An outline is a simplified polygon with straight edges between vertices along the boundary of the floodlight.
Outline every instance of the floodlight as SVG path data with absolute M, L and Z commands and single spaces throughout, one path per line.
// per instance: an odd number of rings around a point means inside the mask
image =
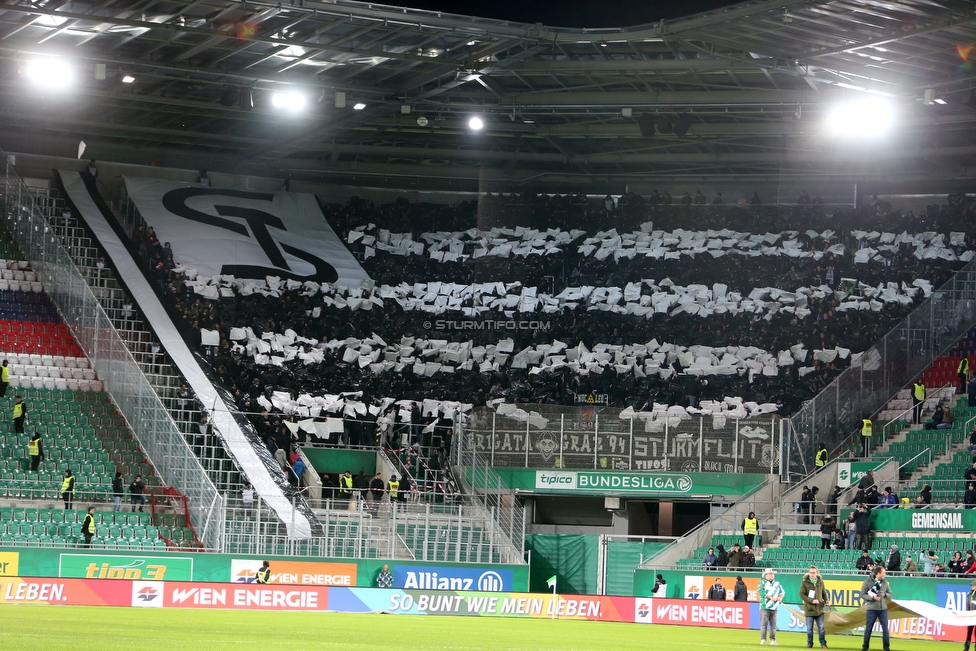
M 123 84 L 124 83 L 129 84 L 134 83 L 135 79 L 135 77 L 131 75 L 124 75 L 121 80 Z
M 474 116 L 469 119 L 468 124 L 468 128 L 473 131 L 480 131 L 484 126 L 483 119 L 477 116 Z
M 68 21 L 68 18 L 60 16 L 50 15 L 40 15 L 35 19 L 37 24 L 46 27 L 58 27 Z
M 277 92 L 272 94 L 271 101 L 272 105 L 277 108 L 293 112 L 297 112 L 301 110 L 305 107 L 306 101 L 305 97 L 300 93 L 293 91 Z
M 362 110 L 366 108 L 366 104 L 362 102 L 359 102 L 353 105 L 354 110 Z
M 825 124 L 827 130 L 831 135 L 855 138 L 866 138 L 877 137 L 887 132 L 895 122 L 895 113 L 892 105 L 880 98 L 867 98 L 843 103 L 834 107 L 828 112 Z
M 71 66 L 63 59 L 52 57 L 43 57 L 28 60 L 22 68 L 21 74 L 37 86 L 46 90 L 57 90 L 71 85 L 74 80 L 74 72 Z

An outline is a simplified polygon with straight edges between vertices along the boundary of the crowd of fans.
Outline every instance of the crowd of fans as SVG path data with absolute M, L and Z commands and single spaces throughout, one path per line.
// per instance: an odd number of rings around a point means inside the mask
M 550 329 L 430 331 L 429 315 L 396 307 L 355 311 L 327 305 L 316 291 L 285 290 L 211 299 L 195 294 L 169 245 L 158 241 L 151 227 L 135 229 L 131 237 L 154 284 L 189 342 L 200 341 L 201 328 L 220 332 L 220 344 L 199 349 L 271 446 L 289 451 L 296 435 L 280 417 L 257 402 L 275 391 L 302 394 L 360 392 L 363 403 L 372 404 L 386 397 L 401 400 L 449 399 L 476 406 L 492 401 L 569 404 L 577 394 L 607 394 L 613 406 L 642 408 L 653 402 L 673 404 L 735 396 L 761 403 L 776 403 L 786 416 L 828 384 L 851 361 L 850 357 L 811 361 L 812 372 L 799 376 L 798 365 L 783 366 L 776 375 L 735 374 L 709 377 L 706 382 L 683 373 L 681 362 L 672 362 L 669 377 L 606 372 L 581 375 L 566 368 L 544 374 L 507 366 L 416 376 L 410 366 L 396 372 L 377 373 L 362 364 L 344 362 L 337 351 L 323 347 L 322 362 L 311 364 L 296 359 L 279 364 L 262 364 L 231 346 L 230 328 L 250 327 L 255 333 L 289 331 L 318 342 L 375 336 L 389 342 L 425 337 L 487 346 L 507 337 L 514 341 L 514 352 L 559 341 L 591 348 L 599 344 L 618 346 L 654 341 L 686 346 L 754 346 L 774 354 L 798 345 L 810 350 L 842 348 L 859 352 L 868 348 L 924 298 L 920 291 L 909 304 L 886 304 L 882 310 L 838 310 L 838 296 L 830 291 L 856 291 L 856 284 L 908 286 L 921 277 L 937 287 L 962 263 L 943 259 L 920 259 L 908 244 L 897 245 L 879 263 L 854 265 L 853 255 L 859 245 L 850 230 L 964 232 L 966 241 L 954 244 L 956 253 L 973 248 L 972 205 L 959 201 L 926 209 L 925 214 L 897 213 L 879 201 L 856 212 L 828 212 L 815 200 L 801 197 L 793 211 L 762 205 L 756 196 L 744 206 L 730 206 L 689 196 L 674 200 L 659 194 L 648 199 L 633 195 L 596 201 L 581 195 L 488 195 L 479 200 L 443 206 L 402 201 L 379 206 L 357 197 L 342 205 L 324 205 L 324 212 L 343 242 L 358 226 L 412 234 L 416 242 L 424 232 L 521 225 L 541 229 L 579 229 L 589 235 L 602 228 L 632 229 L 653 220 L 655 229 L 729 228 L 745 232 L 796 229 L 795 239 L 817 258 L 727 256 L 711 259 L 653 259 L 642 256 L 598 259 L 578 252 L 579 240 L 548 256 L 472 258 L 447 263 L 424 256 L 401 257 L 378 251 L 361 263 L 377 285 L 441 281 L 454 283 L 513 282 L 552 293 L 585 284 L 617 288 L 642 279 L 669 280 L 676 285 L 723 285 L 744 294 L 761 285 L 789 291 L 804 287 L 826 287 L 825 296 L 808 300 L 806 315 L 787 310 L 761 316 L 752 313 L 654 314 L 646 318 L 612 312 L 565 308 L 545 315 Z M 378 440 L 377 413 L 355 414 L 342 440 L 370 445 Z M 809 230 L 838 232 L 835 241 L 848 243 L 844 253 L 830 252 L 831 242 L 806 235 Z M 450 418 L 438 422 L 445 434 L 428 440 L 433 448 L 449 447 Z M 435 418 L 412 418 L 410 442 Z
M 940 553 L 933 549 L 903 555 L 897 544 L 892 544 L 886 549 L 874 549 L 874 532 L 871 526 L 870 516 L 873 509 L 924 508 L 932 506 L 932 487 L 926 483 L 914 501 L 900 497 L 890 485 L 879 491 L 873 472 L 869 470 L 857 483 L 848 488 L 836 487 L 825 502 L 818 499 L 819 487 L 803 486 L 799 504 L 798 523 L 818 526 L 822 550 L 861 550 L 861 554 L 854 562 L 854 570 L 869 574 L 880 565 L 890 572 L 897 572 L 909 575 L 949 577 L 976 573 L 976 549 Z M 734 543 L 727 549 L 721 544 L 707 550 L 702 560 L 702 567 L 707 570 L 734 569 L 748 570 L 756 566 L 755 553 L 748 547 L 754 537 L 746 533 L 746 520 L 742 525 L 744 544 Z M 844 505 L 853 509 L 846 518 L 838 519 L 839 509 Z M 967 470 L 967 479 L 976 479 L 976 455 L 974 465 Z M 814 515 L 822 508 L 824 512 L 817 524 Z M 970 439 L 976 443 L 976 429 Z M 753 526 L 758 527 L 758 520 Z

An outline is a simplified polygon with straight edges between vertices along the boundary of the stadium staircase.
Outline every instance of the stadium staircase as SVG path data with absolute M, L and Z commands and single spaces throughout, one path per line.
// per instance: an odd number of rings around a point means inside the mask
M 4 397 L 0 397 L 0 413 L 11 414 L 15 396 L 21 396 L 29 409 L 25 434 L 14 433 L 12 421 L 5 417 L 0 424 L 0 544 L 72 547 L 78 543 L 85 506 L 95 503 L 99 535 L 92 541 L 96 548 L 151 550 L 199 546 L 192 528 L 186 526 L 185 516 L 162 510 L 127 514 L 107 510 L 113 499 L 111 484 L 116 470 L 129 479 L 141 473 L 151 493 L 162 493 L 164 487 L 105 392 L 90 365 L 17 248 L 8 231 L 0 229 L 0 352 L 9 363 L 10 385 Z M 75 477 L 77 511 L 50 507 L 61 500 L 60 483 L 69 468 Z M 28 441 L 34 431 L 43 435 L 45 458 L 36 473 L 29 470 Z
M 198 431 L 198 423 L 194 418 L 199 412 L 195 401 L 180 397 L 179 393 L 184 381 L 164 353 L 151 351 L 155 337 L 134 308 L 131 317 L 123 307 L 128 296 L 111 269 L 100 262 L 98 245 L 82 222 L 75 217 L 64 213 L 65 203 L 56 189 L 50 189 L 38 198 L 37 203 L 110 319 L 136 361 L 189 444 L 192 445 Z M 238 494 L 243 485 L 239 469 L 221 446 L 206 448 L 205 454 L 198 455 L 201 464 L 219 490 Z

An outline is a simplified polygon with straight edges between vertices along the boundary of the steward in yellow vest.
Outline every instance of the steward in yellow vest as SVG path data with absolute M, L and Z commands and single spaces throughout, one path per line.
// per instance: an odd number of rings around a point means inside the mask
M 822 468 L 826 466 L 828 462 L 828 451 L 825 445 L 821 444 L 816 454 L 815 461 L 815 468 Z
M 926 389 L 924 385 L 921 381 L 916 381 L 913 385 L 912 393 L 913 405 L 913 423 L 917 424 L 921 422 L 921 417 L 924 403 L 926 396 Z
M 745 547 L 752 548 L 758 531 L 759 524 L 754 512 L 749 512 L 748 516 L 743 519 L 742 525 Z
M 352 497 L 353 479 L 351 473 L 348 469 L 344 474 L 340 475 L 339 480 L 339 494 L 341 499 L 349 499 Z
M 40 433 L 35 431 L 29 442 L 29 455 L 31 462 L 30 470 L 36 472 L 37 472 L 40 463 L 45 457 Z
M 24 433 L 24 424 L 27 414 L 27 406 L 24 404 L 21 396 L 16 396 L 12 414 L 15 430 L 15 432 L 20 434 Z
M 93 506 L 88 508 L 87 512 L 82 525 L 82 533 L 84 537 L 84 542 L 83 547 L 91 547 L 91 541 L 96 533 L 96 526 L 94 513 L 95 509 Z
M 861 432 L 863 451 L 862 455 L 866 457 L 870 456 L 871 441 L 873 434 L 873 423 L 870 418 L 862 419 L 862 425 Z
M 255 582 L 261 584 L 268 584 L 270 581 L 271 574 L 269 561 L 263 561 L 262 567 L 257 571 Z
M 9 385 L 9 374 L 8 361 L 4 360 L 0 366 L 0 397 L 6 396 L 5 395 L 6 390 Z
M 66 470 L 64 478 L 62 482 L 61 489 L 63 499 L 65 506 L 65 510 L 73 510 L 73 495 L 75 487 L 75 479 L 72 474 L 71 470 Z

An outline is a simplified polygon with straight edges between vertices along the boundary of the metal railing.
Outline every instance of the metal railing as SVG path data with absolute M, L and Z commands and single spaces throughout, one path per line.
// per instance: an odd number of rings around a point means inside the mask
M 477 447 L 467 443 L 467 432 L 459 428 L 452 445 L 452 469 L 456 479 L 462 486 L 466 494 L 474 499 L 483 511 L 493 522 L 493 534 L 506 544 L 502 545 L 512 558 L 504 562 L 515 563 L 524 563 L 525 512 L 523 507 L 504 483 L 499 475 L 492 469 L 490 459 L 485 455 L 479 453 Z
M 839 447 L 859 427 L 861 419 L 877 413 L 897 392 L 919 376 L 932 361 L 944 353 L 976 323 L 976 260 L 966 265 L 922 303 L 880 341 L 866 351 L 827 387 L 811 400 L 791 419 L 797 434 L 797 444 L 800 456 L 812 458 L 816 445 L 822 442 L 832 449 Z M 796 464 L 800 461 L 791 457 Z
M 527 418 L 519 414 L 503 415 L 487 407 L 474 410 L 464 429 L 465 444 L 487 458 L 489 466 L 615 470 L 671 470 L 689 472 L 707 471 L 736 473 L 778 474 L 780 470 L 780 451 L 783 446 L 780 426 L 784 421 L 776 415 L 741 419 L 722 416 L 677 416 L 647 412 L 635 413 L 617 408 L 586 406 L 520 405 Z
M 228 511 L 228 529 L 225 549 L 230 553 L 269 554 L 338 558 L 382 558 L 441 562 L 500 563 L 522 563 L 521 557 L 515 558 L 507 540 L 498 538 L 495 525 L 479 504 L 437 504 L 382 500 L 364 500 L 355 495 L 352 500 L 334 499 L 322 500 L 314 511 L 322 524 L 325 535 L 308 539 L 297 539 L 286 536 L 286 528 L 260 500 L 248 507 L 235 501 Z
M 0 151 L 2 170 L 2 219 L 47 290 L 48 295 L 91 362 L 93 367 L 163 481 L 185 494 L 190 500 L 190 508 L 200 539 L 207 548 L 220 549 L 223 531 L 224 511 L 222 498 L 196 459 L 173 420 L 71 258 L 36 205 L 31 191 L 17 174 L 5 152 Z
M 179 390 L 185 381 L 175 370 L 164 352 L 151 352 L 155 337 L 138 315 L 134 307 L 131 315 L 122 307 L 127 294 L 109 267 L 99 268 L 97 261 L 98 249 L 85 228 L 81 227 L 76 218 L 52 217 L 48 214 L 48 220 L 56 222 L 52 227 L 65 247 L 136 361 L 184 436 L 191 445 L 196 437 L 197 425 L 192 416 L 199 413 L 199 409 L 187 409 L 187 400 L 179 396 Z M 242 483 L 241 474 L 236 464 L 221 448 L 221 454 L 198 455 L 208 474 L 219 489 L 226 492 L 240 490 Z M 43 202 L 49 210 L 58 208 L 49 202 Z
M 918 406 L 915 405 L 897 414 L 889 420 L 882 428 L 880 444 L 883 445 L 887 442 L 888 438 L 896 434 L 901 430 L 891 431 L 897 426 L 899 422 L 906 423 L 914 420 L 914 412 L 916 408 L 925 409 L 925 405 L 933 403 L 941 404 L 955 395 L 956 383 L 948 383 L 940 387 L 926 392 L 926 400 Z

